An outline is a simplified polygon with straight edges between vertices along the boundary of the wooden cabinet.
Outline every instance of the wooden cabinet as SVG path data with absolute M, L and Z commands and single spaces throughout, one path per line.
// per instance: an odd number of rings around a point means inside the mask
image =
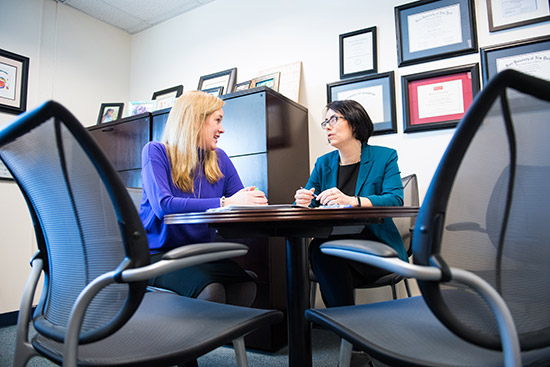
M 307 182 L 309 175 L 308 119 L 306 108 L 266 87 L 261 87 L 222 96 L 225 102 L 223 125 L 225 130 L 218 142 L 218 146 L 226 152 L 234 164 L 244 185 L 254 185 L 266 193 L 270 204 L 292 203 L 296 189 Z M 143 146 L 148 140 L 160 140 L 170 109 L 165 109 L 151 113 L 130 117 L 110 123 L 90 128 L 91 133 L 114 163 L 117 170 L 128 186 L 141 186 L 141 178 L 136 178 L 140 170 L 139 155 Z M 286 309 L 286 268 L 285 245 L 283 238 L 246 238 L 248 239 L 231 239 L 249 245 L 249 252 L 246 256 L 234 259 L 245 269 L 254 271 L 258 276 L 258 294 L 253 307 Z M 246 337 L 247 346 L 262 350 L 275 351 L 287 345 L 287 332 L 286 323 L 282 322 L 262 329 Z
M 141 151 L 144 145 L 150 140 L 151 136 L 150 128 L 151 122 L 151 113 L 144 113 L 97 126 L 89 127 L 88 130 L 109 158 L 120 175 L 124 183 L 129 187 L 141 187 Z

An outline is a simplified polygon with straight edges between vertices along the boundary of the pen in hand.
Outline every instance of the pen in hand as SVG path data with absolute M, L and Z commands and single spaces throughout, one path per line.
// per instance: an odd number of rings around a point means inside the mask
M 316 200 L 318 195 L 313 192 L 312 193 L 313 196 Z M 300 187 L 300 189 L 301 189 L 308 190 L 304 188 L 305 187 Z M 309 189 L 308 191 L 310 191 Z

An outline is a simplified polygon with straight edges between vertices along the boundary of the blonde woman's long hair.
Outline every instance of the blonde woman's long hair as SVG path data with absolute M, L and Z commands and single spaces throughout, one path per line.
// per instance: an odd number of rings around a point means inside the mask
M 223 177 L 218 165 L 218 159 L 216 151 L 202 151 L 199 155 L 201 132 L 208 117 L 224 105 L 224 101 L 219 98 L 207 93 L 199 91 L 190 91 L 183 94 L 176 100 L 168 117 L 161 141 L 165 145 L 172 170 L 171 176 L 175 185 L 185 192 L 194 192 L 194 180 L 198 168 L 203 166 L 206 178 L 210 183 L 214 183 Z

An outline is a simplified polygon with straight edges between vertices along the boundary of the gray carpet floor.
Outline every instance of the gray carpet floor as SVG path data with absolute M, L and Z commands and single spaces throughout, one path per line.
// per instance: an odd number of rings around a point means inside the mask
M 318 367 L 336 367 L 338 364 L 338 358 L 340 339 L 332 333 L 323 329 L 314 328 L 312 331 L 312 356 L 313 366 Z M 268 353 L 258 352 L 251 350 L 247 350 L 247 356 L 250 367 L 281 367 L 288 366 L 288 350 L 286 347 L 275 353 Z M 231 347 L 221 347 L 197 359 L 200 367 L 232 367 L 236 366 L 234 351 Z M 0 367 L 7 367 L 13 365 L 14 343 L 16 332 L 16 326 L 9 326 L 0 329 Z M 366 354 L 353 354 L 351 367 L 359 367 L 368 366 L 369 358 Z M 27 367 L 52 367 L 56 365 L 41 357 L 35 357 L 28 363 Z M 385 367 L 385 365 L 377 361 L 373 361 L 376 367 Z

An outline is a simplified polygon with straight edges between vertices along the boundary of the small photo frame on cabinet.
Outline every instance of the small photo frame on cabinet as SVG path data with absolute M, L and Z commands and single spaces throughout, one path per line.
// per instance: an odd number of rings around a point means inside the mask
M 475 96 L 479 91 L 479 65 L 475 64 L 403 76 L 402 78 L 404 132 L 407 133 L 455 127 L 464 115 L 472 103 Z
M 124 103 L 102 103 L 100 107 L 99 116 L 98 114 L 97 125 L 102 124 L 114 121 L 122 118 Z
M 395 7 L 398 60 L 399 66 L 402 66 L 477 52 L 477 38 L 474 11 L 474 0 L 422 0 Z
M 542 22 L 550 20 L 550 2 L 547 0 L 518 0 L 514 1 L 506 0 L 487 0 L 487 7 L 489 26 L 489 31 L 494 32 L 506 29 Z
M 198 86 L 197 90 L 207 90 L 219 87 L 223 87 L 223 91 L 233 91 L 234 86 L 236 81 L 237 68 L 232 68 L 227 70 L 203 76 L 200 77 Z
M 360 76 L 377 72 L 377 45 L 376 26 L 339 35 L 340 79 Z
M 223 87 L 221 86 L 218 87 L 206 89 L 201 90 L 206 93 L 211 94 L 217 97 L 221 96 L 223 93 Z
M 234 86 L 233 92 L 236 92 L 244 90 L 250 89 L 250 86 L 252 81 L 250 80 L 247 81 L 239 83 Z
M 6 50 L 0 49 L 0 112 L 18 115 L 26 111 L 29 65 L 29 58 L 24 56 L 13 53 Z
M 251 88 L 257 87 L 264 86 L 268 87 L 278 92 L 279 86 L 280 71 L 266 75 L 262 76 L 252 79 L 251 84 Z
M 395 92 L 394 71 L 383 73 L 327 84 L 327 99 L 328 103 L 339 100 L 354 100 L 359 103 L 364 107 L 372 121 L 374 126 L 374 130 L 373 135 L 397 133 L 396 113 Z
M 550 36 L 544 36 L 525 40 L 487 47 L 481 49 L 481 59 L 483 83 L 485 86 L 491 78 L 504 69 L 511 68 L 524 73 L 550 81 Z
M 151 100 L 149 101 L 135 101 L 129 102 L 129 106 L 127 116 L 132 116 L 148 112 L 152 112 L 156 110 L 156 102 L 155 100 Z
M 158 110 L 172 107 L 177 97 L 179 97 L 183 92 L 183 85 L 180 85 L 158 91 L 154 92 L 151 99 L 156 101 L 156 109 Z

